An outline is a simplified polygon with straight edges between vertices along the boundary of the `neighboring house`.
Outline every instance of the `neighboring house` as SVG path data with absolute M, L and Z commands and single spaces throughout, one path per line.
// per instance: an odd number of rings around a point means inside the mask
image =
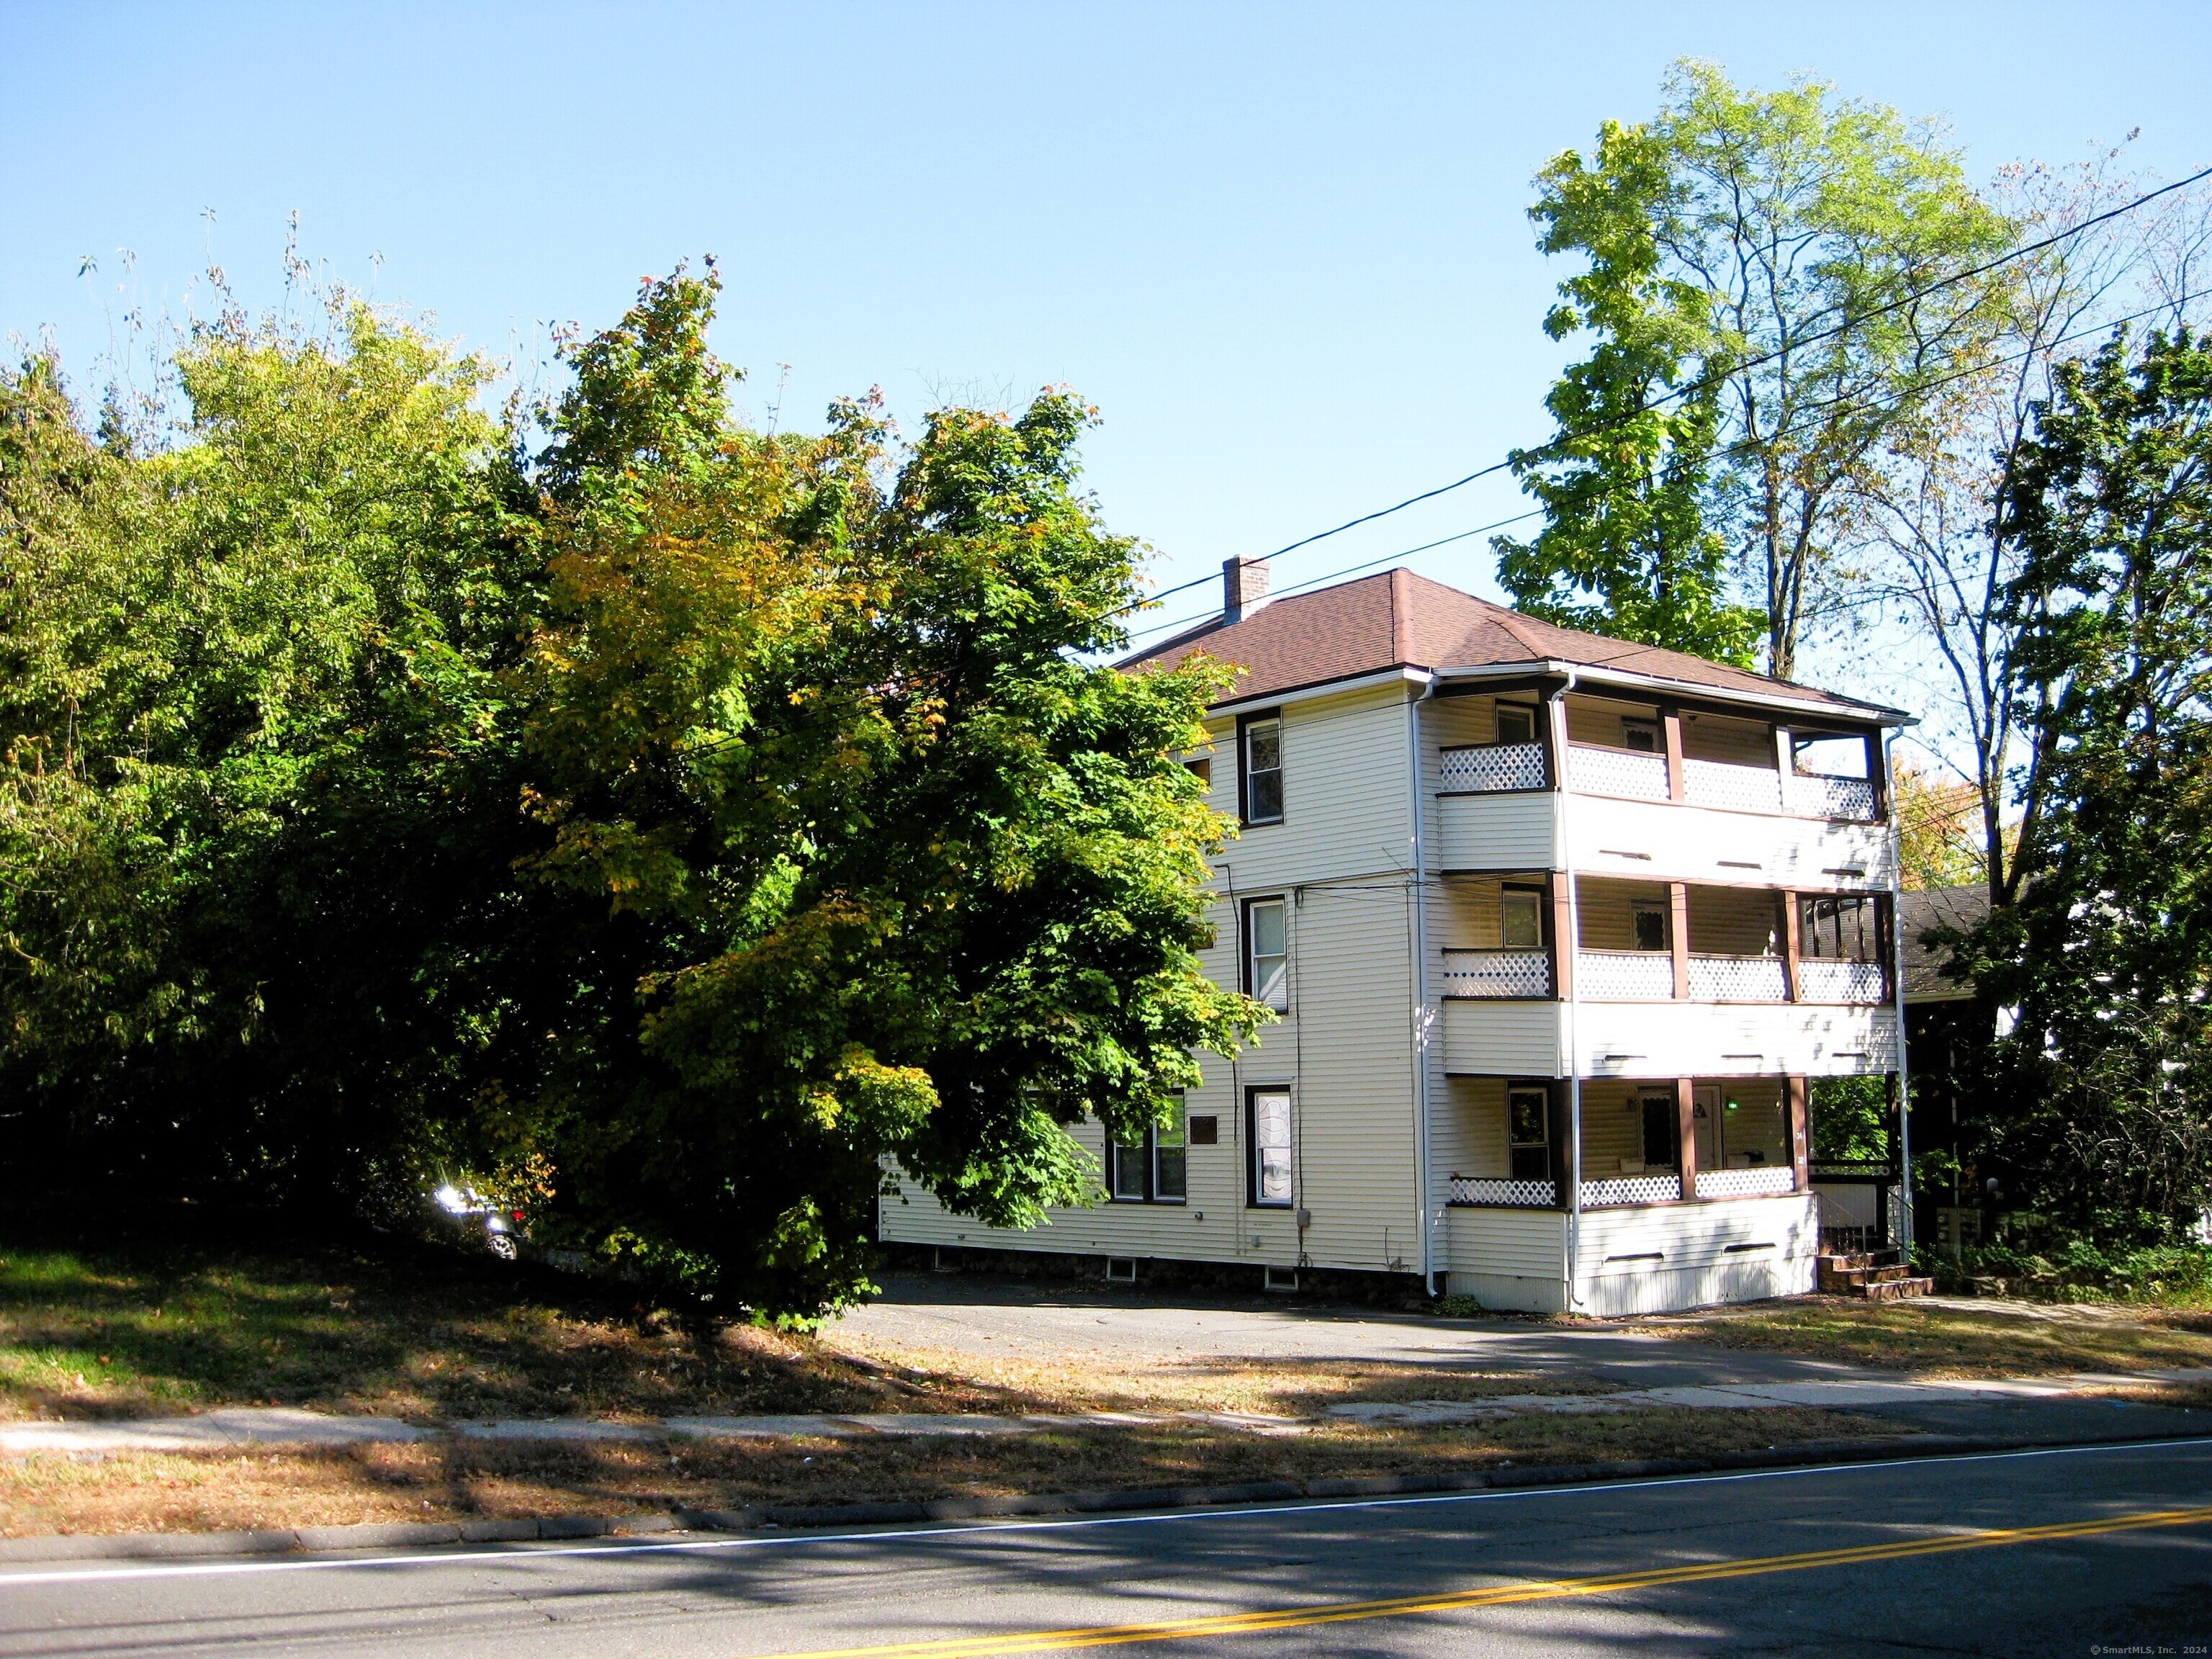
M 1401 570 L 1266 603 L 1264 566 L 1229 564 L 1224 616 L 1123 666 L 1137 672 L 1203 650 L 1248 671 L 1210 714 L 1211 747 L 1188 762 L 1243 830 L 1218 859 L 1210 975 L 1270 1003 L 1283 1017 L 1233 1061 L 1212 1056 L 1170 1126 L 1110 1147 L 1094 1121 L 1072 1133 L 1099 1160 L 1109 1198 L 1015 1234 L 950 1214 L 894 1170 L 879 1217 L 885 1241 L 1105 1255 L 1109 1275 L 1146 1259 L 1248 1265 L 1285 1285 L 1304 1267 L 1407 1273 L 1498 1308 L 1621 1314 L 1809 1291 L 1820 1236 L 1808 1164 L 1808 1079 L 1894 1070 L 1893 851 L 1881 736 L 1899 713 L 1674 653 L 1555 628 Z

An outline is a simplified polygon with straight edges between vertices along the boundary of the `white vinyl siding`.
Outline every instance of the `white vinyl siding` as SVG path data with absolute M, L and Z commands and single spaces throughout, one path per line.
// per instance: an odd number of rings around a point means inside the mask
M 1577 1026 L 1585 1076 L 1630 1077 L 1787 1075 L 1831 1076 L 1878 1075 L 1895 1068 L 1895 1016 L 1889 1007 L 1802 1005 L 1621 1003 L 1584 1003 Z M 1478 1003 L 1449 1004 L 1447 1012 L 1486 1006 Z M 1499 1004 L 1501 1007 L 1542 1006 Z
M 1576 795 L 1569 810 L 1568 831 L 1574 863 L 1589 875 L 1695 881 L 1755 886 L 1887 891 L 1892 871 L 1887 826 L 1715 811 L 1668 804 Z

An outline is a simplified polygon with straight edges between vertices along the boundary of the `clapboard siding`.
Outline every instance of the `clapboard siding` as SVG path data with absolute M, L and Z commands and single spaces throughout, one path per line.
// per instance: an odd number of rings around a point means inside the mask
M 1779 896 L 1773 890 L 1698 885 L 1686 890 L 1687 947 L 1691 952 L 1747 957 L 1783 954 L 1782 921 Z
M 1887 891 L 1892 879 L 1887 826 L 1706 809 L 1663 803 L 1576 795 L 1568 807 L 1567 841 L 1573 865 L 1590 875 L 1843 891 Z
M 1814 1005 L 1741 1005 L 1584 1002 L 1579 1010 L 1577 1029 L 1584 1075 L 1626 1077 L 1787 1074 L 1831 1076 L 1876 1075 L 1895 1069 L 1895 1019 L 1892 1009 Z
M 1431 1147 L 1437 1167 L 1447 1179 L 1453 1175 L 1504 1178 L 1511 1174 L 1506 1119 L 1506 1080 L 1502 1078 L 1447 1078 L 1434 1097 Z
M 1282 823 L 1245 827 L 1214 861 L 1240 894 L 1407 868 L 1413 832 L 1407 686 L 1389 685 L 1285 705 L 1281 711 L 1285 811 Z M 1214 742 L 1211 805 L 1233 817 L 1238 808 L 1235 721 L 1209 721 Z
M 1674 1310 L 1717 1302 L 1808 1293 L 1813 1287 L 1819 1235 L 1816 1206 L 1812 1194 L 1794 1194 L 1773 1198 L 1585 1212 L 1580 1222 L 1577 1272 L 1577 1311 L 1603 1316 Z
M 1768 723 L 1692 713 L 1683 715 L 1682 741 L 1686 758 L 1760 768 L 1771 772 L 1777 769 L 1778 755 L 1772 726 Z
M 1553 867 L 1555 846 L 1554 825 L 1557 796 L 1550 790 L 1444 795 L 1436 802 L 1437 826 L 1431 863 L 1431 870 L 1542 870 Z
M 1561 1036 L 1563 1005 L 1553 1000 L 1448 1000 L 1442 1006 L 1443 1070 L 1452 1076 L 1563 1076 Z

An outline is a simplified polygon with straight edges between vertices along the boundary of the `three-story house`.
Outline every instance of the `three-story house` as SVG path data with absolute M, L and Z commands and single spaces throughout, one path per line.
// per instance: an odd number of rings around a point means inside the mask
M 1241 831 L 1216 860 L 1209 974 L 1278 1010 L 1255 1048 L 1206 1066 L 1172 1123 L 1113 1146 L 1093 1121 L 1073 1132 L 1099 1162 L 1104 1195 L 1025 1233 L 998 1232 L 948 1212 L 894 1171 L 880 1213 L 885 1241 L 1103 1255 L 1124 1276 L 1144 1260 L 1246 1263 L 1277 1286 L 1314 1267 L 1409 1274 L 1498 1308 L 1622 1315 L 1812 1290 L 1820 1224 L 1808 1165 L 1811 1081 L 1899 1071 L 1893 838 L 1883 734 L 1908 718 L 1893 710 L 1675 653 L 1553 627 L 1401 569 L 1267 603 L 1264 566 L 1230 562 L 1222 616 L 1123 665 L 1138 672 L 1204 650 L 1245 671 L 1209 716 L 1210 746 L 1188 761 Z

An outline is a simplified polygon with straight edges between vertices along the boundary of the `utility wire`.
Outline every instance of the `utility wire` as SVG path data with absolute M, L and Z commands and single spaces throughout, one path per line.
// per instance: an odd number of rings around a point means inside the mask
M 1762 354 L 1705 374 L 1633 409 L 1591 425 L 1563 433 L 1533 448 L 1518 451 L 1462 477 L 1291 543 L 1245 562 L 1263 562 L 1458 489 L 1486 477 L 1534 459 L 1581 439 L 1602 434 L 1663 406 L 1807 347 L 1835 337 L 1863 323 L 1912 305 L 1929 295 L 2055 245 L 2212 176 L 2209 167 L 1990 260 L 1943 277 Z M 1211 574 L 1171 587 L 1108 613 L 1104 620 L 1215 580 Z
M 2016 351 L 1992 358 L 1916 385 L 1906 396 L 1917 396 L 1960 380 L 2055 349 L 2087 336 L 2100 334 L 2212 295 L 2212 289 L 2191 290 L 2131 313 L 2100 322 Z M 1362 570 L 1540 516 L 1546 509 L 1537 508 L 1505 520 L 1297 583 L 1269 597 L 1285 597 Z M 1808 618 L 1910 598 L 1901 589 L 1886 588 L 1850 599 L 1833 601 L 1803 613 Z M 1217 613 L 1210 611 L 1129 634 L 1131 641 L 1175 628 L 1196 623 Z M 1843 393 L 1800 410 L 1802 416 L 1814 416 L 1851 398 Z M 1717 459 L 1751 447 L 1752 440 L 1741 440 L 1713 452 Z M 1769 435 L 1766 441 L 1790 435 L 1801 428 L 1790 426 Z M 1189 588 L 1217 579 L 1210 574 L 1182 586 Z M 1162 590 L 1170 594 L 1182 589 Z

